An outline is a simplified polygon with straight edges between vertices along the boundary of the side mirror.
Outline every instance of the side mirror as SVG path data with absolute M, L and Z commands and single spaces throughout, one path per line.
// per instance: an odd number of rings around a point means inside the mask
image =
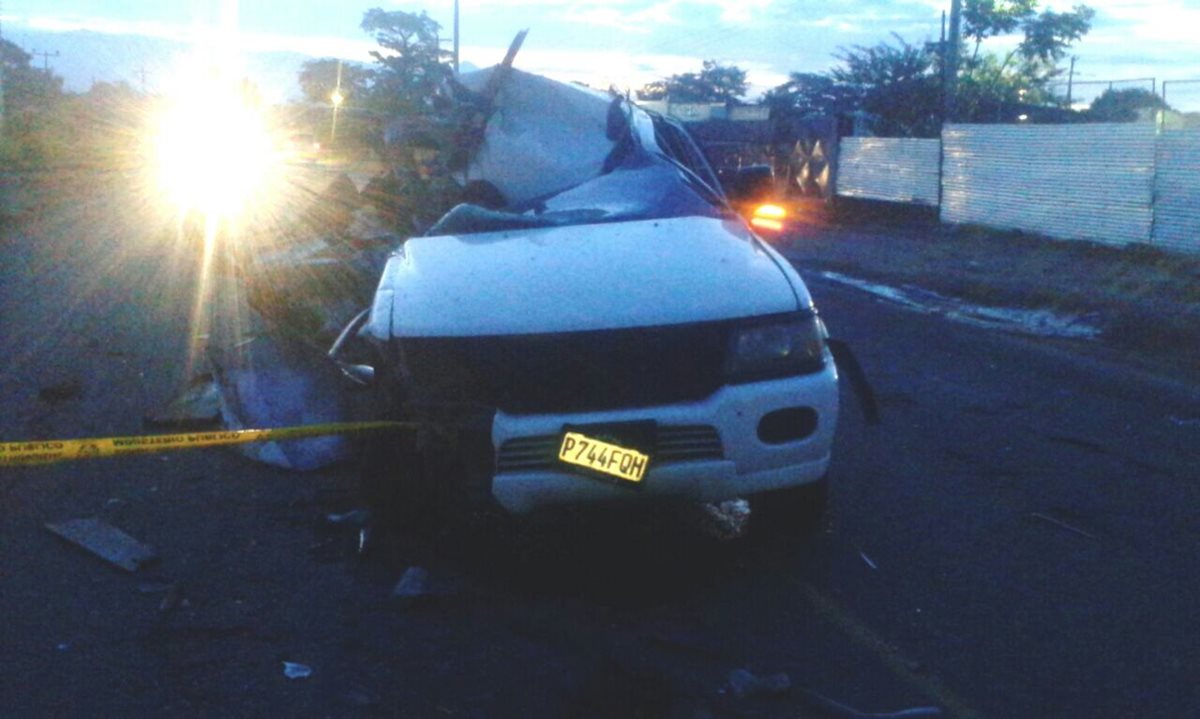
M 343 354 L 349 344 L 369 318 L 370 310 L 366 309 L 359 313 L 341 332 L 328 352 L 328 356 L 335 364 L 346 378 L 359 387 L 369 387 L 374 383 L 376 374 L 375 368 L 370 365 L 353 362 L 343 359 Z

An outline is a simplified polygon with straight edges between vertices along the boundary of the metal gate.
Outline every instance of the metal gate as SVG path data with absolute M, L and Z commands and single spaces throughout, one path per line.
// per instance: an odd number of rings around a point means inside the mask
M 937 206 L 939 199 L 939 157 L 941 142 L 937 139 L 846 137 L 840 141 L 837 192 L 839 196 Z

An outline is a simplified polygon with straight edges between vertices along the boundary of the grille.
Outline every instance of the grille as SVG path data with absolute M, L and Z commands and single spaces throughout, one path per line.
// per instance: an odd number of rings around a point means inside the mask
M 675 326 L 550 334 L 455 338 L 405 338 L 400 349 L 413 381 L 427 397 L 436 401 L 465 402 L 495 407 L 514 414 L 575 412 L 650 406 L 704 399 L 721 387 L 731 322 L 716 322 Z
M 697 425 L 693 426 L 658 426 L 655 449 L 651 452 L 653 464 L 662 464 L 689 461 L 722 459 L 724 455 L 721 441 L 716 429 L 710 426 Z M 501 446 L 497 461 L 497 473 L 544 470 L 553 468 L 556 463 L 561 435 L 544 435 L 508 440 Z

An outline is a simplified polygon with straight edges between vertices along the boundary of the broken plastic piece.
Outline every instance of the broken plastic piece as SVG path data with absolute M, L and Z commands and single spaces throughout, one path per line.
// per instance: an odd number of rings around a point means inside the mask
M 46 529 L 128 572 L 135 572 L 142 566 L 157 559 L 157 554 L 153 548 L 138 541 L 123 532 L 93 517 L 45 524 Z
M 289 679 L 302 679 L 310 677 L 313 672 L 312 668 L 306 665 L 292 662 L 283 661 L 284 671 L 284 675 Z

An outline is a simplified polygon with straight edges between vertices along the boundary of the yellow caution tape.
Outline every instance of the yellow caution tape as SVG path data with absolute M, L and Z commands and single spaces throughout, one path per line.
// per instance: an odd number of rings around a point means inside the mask
M 235 445 L 267 441 L 287 440 L 330 435 L 389 430 L 416 429 L 420 424 L 413 422 L 372 421 L 366 422 L 332 423 L 316 425 L 265 429 L 256 429 L 102 438 L 0 443 L 0 467 L 47 464 L 96 458 Z

